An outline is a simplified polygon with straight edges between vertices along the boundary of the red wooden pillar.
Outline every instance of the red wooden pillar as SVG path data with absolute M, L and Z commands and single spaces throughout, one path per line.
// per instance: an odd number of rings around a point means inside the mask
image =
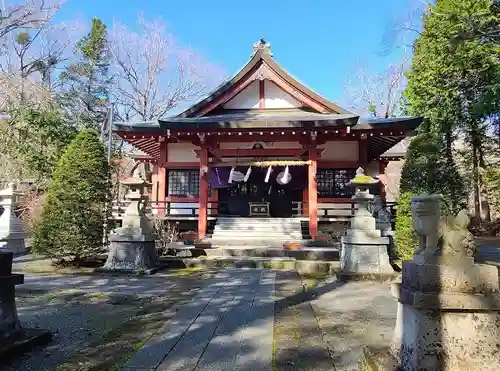
M 316 146 L 312 145 L 309 149 L 309 156 L 310 164 L 308 168 L 308 203 L 309 225 L 310 237 L 314 240 L 316 236 L 318 231 L 318 217 L 317 194 L 317 181 L 316 177 L 317 169 L 317 153 Z
M 159 138 L 164 140 L 160 142 L 160 152 L 158 164 L 157 169 L 157 192 L 156 190 L 157 197 L 158 213 L 158 217 L 165 217 L 166 201 L 166 191 L 167 171 L 166 166 L 168 159 L 168 150 L 167 143 L 163 138 Z
M 379 169 L 380 189 L 380 197 L 381 201 L 385 202 L 386 200 L 386 189 L 385 182 L 387 182 L 387 177 L 385 173 L 388 163 L 387 161 L 379 160 Z
M 152 205 L 157 207 L 158 195 L 158 166 L 157 164 L 153 164 L 152 175 L 152 189 L 150 197 L 151 206 Z
M 205 237 L 207 229 L 207 224 L 208 192 L 209 185 L 208 174 L 208 150 L 206 147 L 202 147 L 200 151 L 200 173 L 199 196 L 199 209 L 198 232 L 198 236 L 200 239 Z

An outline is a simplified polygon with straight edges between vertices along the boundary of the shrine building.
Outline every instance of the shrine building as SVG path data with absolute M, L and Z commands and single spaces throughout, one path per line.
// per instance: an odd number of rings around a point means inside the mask
M 150 199 L 157 217 L 172 220 L 190 220 L 196 225 L 200 239 L 206 235 L 209 221 L 216 221 L 218 217 L 258 217 L 299 218 L 308 224 L 310 238 L 317 236 L 319 222 L 330 222 L 342 216 L 342 206 L 350 203 L 353 190 L 346 186 L 359 166 L 369 175 L 377 177 L 383 174 L 390 159 L 386 152 L 413 132 L 422 121 L 422 117 L 378 118 L 365 119 L 327 100 L 294 78 L 276 62 L 267 43 L 261 40 L 256 43 L 250 60 L 236 75 L 221 85 L 208 96 L 175 117 L 159 118 L 156 122 L 118 123 L 113 125 L 113 132 L 143 153 L 136 160 L 152 163 L 153 171 Z M 380 182 L 372 191 L 385 200 L 384 182 Z

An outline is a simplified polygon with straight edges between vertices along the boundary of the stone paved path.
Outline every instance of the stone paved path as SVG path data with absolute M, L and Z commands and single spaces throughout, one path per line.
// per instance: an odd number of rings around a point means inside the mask
M 323 335 L 323 339 L 327 344 L 333 359 L 336 371 L 359 371 L 359 363 L 362 347 L 366 345 L 373 346 L 389 346 L 395 326 L 397 306 L 397 300 L 391 295 L 390 283 L 364 282 L 355 282 L 343 283 L 333 280 L 312 292 L 316 294 L 311 303 Z
M 121 371 L 147 371 L 154 370 L 163 371 L 190 370 L 202 371 L 235 370 L 240 371 L 249 370 L 272 370 L 274 311 L 275 272 L 253 269 L 246 270 L 238 269 L 230 269 L 217 274 L 213 281 L 188 303 L 180 308 L 178 312 L 155 337 L 151 339 L 120 368 Z

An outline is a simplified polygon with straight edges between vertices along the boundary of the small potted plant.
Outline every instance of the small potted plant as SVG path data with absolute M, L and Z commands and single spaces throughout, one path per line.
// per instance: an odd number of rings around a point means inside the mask
M 283 248 L 286 250 L 299 250 L 303 247 L 302 246 L 299 242 L 295 242 L 296 241 L 292 242 L 287 242 L 283 244 Z

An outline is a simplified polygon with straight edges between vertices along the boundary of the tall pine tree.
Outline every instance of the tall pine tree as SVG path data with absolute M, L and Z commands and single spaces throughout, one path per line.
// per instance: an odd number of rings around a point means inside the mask
M 77 45 L 77 52 L 79 60 L 69 65 L 60 77 L 66 92 L 61 95 L 61 104 L 65 109 L 68 119 L 74 122 L 82 128 L 91 128 L 98 129 L 105 118 L 107 107 L 109 103 L 109 86 L 111 82 L 111 78 L 109 74 L 110 57 L 106 27 L 99 19 L 93 18 L 90 33 L 80 40 Z
M 500 65 L 498 57 L 500 50 L 498 44 L 484 39 L 469 39 L 459 43 L 453 42 L 456 35 L 472 32 L 470 19 L 479 19 L 492 12 L 493 0 L 437 0 L 424 18 L 423 31 L 416 41 L 411 69 L 408 75 L 408 86 L 405 93 L 409 113 L 426 116 L 426 121 L 421 130 L 430 136 L 436 145 L 431 149 L 444 159 L 441 163 L 443 167 L 435 169 L 436 175 L 442 177 L 440 186 L 435 180 L 426 187 L 430 191 L 445 193 L 451 189 L 457 189 L 466 185 L 449 171 L 455 167 L 454 143 L 457 137 L 464 141 L 470 150 L 471 158 L 465 165 L 470 169 L 475 203 L 475 212 L 479 215 L 479 168 L 484 166 L 484 149 L 485 137 L 489 131 L 492 119 L 498 112 Z M 408 157 L 402 179 L 402 191 L 412 190 L 411 184 L 420 180 L 419 171 L 409 170 L 424 162 L 418 154 L 416 158 Z M 459 193 L 452 202 L 457 207 L 463 200 L 459 199 Z M 455 181 L 458 183 L 450 186 L 449 181 Z

